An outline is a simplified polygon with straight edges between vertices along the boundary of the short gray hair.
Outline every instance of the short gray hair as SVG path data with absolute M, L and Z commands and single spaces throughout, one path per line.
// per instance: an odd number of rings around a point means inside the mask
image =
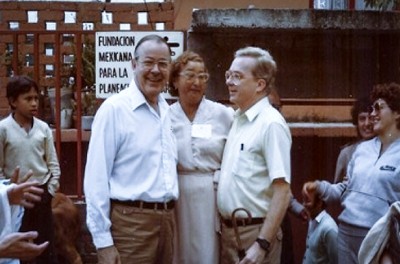
M 275 78 L 277 70 L 277 65 L 273 58 L 267 50 L 262 49 L 258 47 L 253 47 L 249 46 L 236 51 L 234 56 L 235 58 L 242 57 L 250 57 L 256 59 L 257 63 L 255 67 L 252 72 L 256 78 L 264 79 L 266 82 L 266 91 L 268 95 L 271 90 L 275 85 Z

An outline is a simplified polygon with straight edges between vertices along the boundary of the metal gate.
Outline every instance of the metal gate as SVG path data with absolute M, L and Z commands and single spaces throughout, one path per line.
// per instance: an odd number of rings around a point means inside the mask
M 0 31 L 0 52 L 1 62 L 3 66 L 1 76 L 4 81 L 13 75 L 27 75 L 36 81 L 41 90 L 42 98 L 46 98 L 49 89 L 54 87 L 55 95 L 55 109 L 52 123 L 56 148 L 61 168 L 63 157 L 69 155 L 73 155 L 70 151 L 71 147 L 61 143 L 65 142 L 76 143 L 76 165 L 74 179 L 64 179 L 73 181 L 74 188 L 66 190 L 61 185 L 61 191 L 65 192 L 71 196 L 79 199 L 83 199 L 83 190 L 82 186 L 83 178 L 84 159 L 86 152 L 83 148 L 83 143 L 88 141 L 90 135 L 90 131 L 83 131 L 81 127 L 82 103 L 82 98 L 81 94 L 88 84 L 84 82 L 84 70 L 83 65 L 84 55 L 87 48 L 87 44 L 94 41 L 94 31 L 19 31 Z M 72 76 L 74 80 L 73 88 L 75 105 L 74 113 L 76 118 L 75 123 L 75 128 L 69 129 L 65 129 L 61 128 L 61 90 L 63 86 L 71 80 Z M 49 119 L 46 115 L 44 107 L 41 107 L 41 119 Z M 64 175 L 62 169 L 61 184 L 63 181 L 63 177 L 72 177 L 68 175 Z M 9 105 L 1 105 L 2 109 L 7 109 Z M 5 89 L 6 84 L 4 82 L 1 86 Z

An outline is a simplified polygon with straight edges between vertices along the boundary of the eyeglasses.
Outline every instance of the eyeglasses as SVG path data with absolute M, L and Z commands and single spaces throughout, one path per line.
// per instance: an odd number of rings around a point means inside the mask
M 196 78 L 198 79 L 200 83 L 204 83 L 208 81 L 209 77 L 209 74 L 207 73 L 201 73 L 197 74 L 193 72 L 187 71 L 185 71 L 181 73 L 178 75 L 185 77 L 187 81 L 192 82 L 194 82 Z
M 371 109 L 371 114 L 374 111 L 378 112 L 382 110 L 384 107 L 385 103 L 384 102 L 380 102 L 378 101 L 376 102 L 372 105 L 370 111 Z
M 155 66 L 153 65 L 157 65 L 160 70 L 168 70 L 169 65 L 169 61 L 165 60 L 160 60 L 158 61 L 147 59 L 142 61 L 138 60 L 139 64 L 140 62 L 144 67 L 146 69 L 151 69 Z
M 225 75 L 225 79 L 227 82 L 230 78 L 232 84 L 235 85 L 239 85 L 241 81 L 242 77 L 243 78 L 240 74 L 236 72 L 226 71 Z

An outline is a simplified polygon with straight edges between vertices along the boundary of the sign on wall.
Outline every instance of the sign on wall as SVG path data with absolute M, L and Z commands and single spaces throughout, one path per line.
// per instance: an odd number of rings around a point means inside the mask
M 133 77 L 133 70 L 131 61 L 134 57 L 134 50 L 136 45 L 141 38 L 150 34 L 155 34 L 160 36 L 167 40 L 172 52 L 172 60 L 183 52 L 183 44 L 184 36 L 183 32 L 151 31 L 130 32 L 122 31 L 118 31 L 116 32 L 96 32 L 96 98 L 106 98 L 128 87 Z

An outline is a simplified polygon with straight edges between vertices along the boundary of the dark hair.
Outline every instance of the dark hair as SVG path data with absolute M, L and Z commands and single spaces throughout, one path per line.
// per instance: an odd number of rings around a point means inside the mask
M 389 84 L 378 84 L 374 86 L 370 96 L 371 97 L 371 101 L 373 102 L 379 99 L 383 99 L 387 104 L 391 110 L 395 112 L 400 113 L 400 85 L 396 83 L 393 82 Z M 400 119 L 396 120 L 397 124 L 397 128 L 400 129 Z
M 170 54 L 172 54 L 170 47 L 165 39 L 158 35 L 152 34 L 148 35 L 146 35 L 146 36 L 140 39 L 136 45 L 134 52 L 134 56 L 136 60 L 137 59 L 139 58 L 138 52 L 138 48 L 144 43 L 148 41 L 154 41 L 157 43 L 163 43 L 168 47 L 169 53 Z
M 169 93 L 173 96 L 178 96 L 179 94 L 178 89 L 173 85 L 174 81 L 178 78 L 180 73 L 185 66 L 190 62 L 199 62 L 204 64 L 205 73 L 206 72 L 208 72 L 206 67 L 204 61 L 200 55 L 192 51 L 185 51 L 178 57 L 172 62 L 170 70 L 169 83 Z
M 10 105 L 13 110 L 15 108 L 10 103 L 17 99 L 20 95 L 28 92 L 33 88 L 35 89 L 38 94 L 39 92 L 39 88 L 35 81 L 30 78 L 31 77 L 25 76 L 16 76 L 11 78 L 7 85 L 6 91 L 6 95 L 8 99 Z
M 358 125 L 358 115 L 361 113 L 365 112 L 369 113 L 370 112 L 371 104 L 370 98 L 368 96 L 364 96 L 360 98 L 359 98 L 355 101 L 351 110 L 352 123 L 356 126 Z

